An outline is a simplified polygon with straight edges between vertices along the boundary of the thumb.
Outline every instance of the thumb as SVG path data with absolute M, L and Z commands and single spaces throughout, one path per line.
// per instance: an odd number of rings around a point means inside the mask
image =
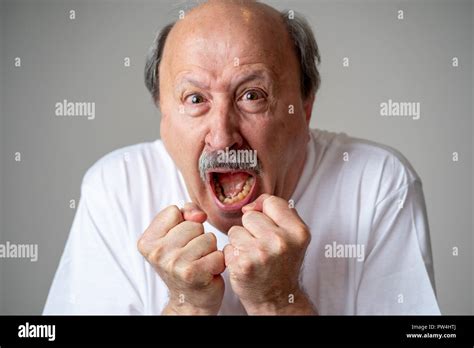
M 246 205 L 242 207 L 242 212 L 245 213 L 248 211 L 257 211 L 262 212 L 263 210 L 263 201 L 272 196 L 271 195 L 266 193 L 263 194 L 262 194 L 256 199 L 253 202 Z
M 181 210 L 183 217 L 186 221 L 191 221 L 199 223 L 203 223 L 205 222 L 207 218 L 207 214 L 196 204 L 192 202 L 187 202 Z

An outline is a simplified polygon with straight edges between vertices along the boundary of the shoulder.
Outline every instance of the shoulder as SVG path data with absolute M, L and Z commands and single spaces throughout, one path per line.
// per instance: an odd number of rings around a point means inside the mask
M 360 181 L 369 181 L 378 188 L 379 199 L 414 182 L 421 182 L 420 178 L 406 157 L 397 150 L 389 146 L 368 140 L 352 137 L 344 133 L 336 133 L 315 129 L 311 133 L 314 149 L 318 156 L 321 165 L 343 175 L 348 175 L 353 177 Z
M 117 149 L 105 155 L 99 159 L 88 169 L 83 178 L 82 187 L 105 188 L 115 186 L 122 187 L 129 181 L 147 177 L 157 171 L 158 168 L 165 166 L 170 159 L 161 141 L 156 139 L 156 141 L 136 144 Z

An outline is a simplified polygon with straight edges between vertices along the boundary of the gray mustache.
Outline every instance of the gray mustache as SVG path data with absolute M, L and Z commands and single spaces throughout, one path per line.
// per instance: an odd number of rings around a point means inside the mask
M 256 154 L 256 150 L 246 149 L 235 150 L 226 148 L 226 150 L 221 150 L 210 152 L 203 152 L 199 159 L 199 170 L 201 179 L 206 183 L 206 173 L 216 169 L 249 171 L 254 173 L 259 176 L 263 168 L 261 162 Z M 235 155 L 234 157 L 228 155 L 233 150 Z M 240 151 L 246 151 L 244 152 L 238 152 Z M 226 154 L 227 149 L 227 156 Z

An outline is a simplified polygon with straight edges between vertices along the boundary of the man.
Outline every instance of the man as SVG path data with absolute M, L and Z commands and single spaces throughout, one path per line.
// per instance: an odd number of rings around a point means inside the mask
M 318 49 L 309 25 L 300 18 L 282 14 L 265 4 L 243 1 L 210 1 L 192 10 L 176 23 L 163 29 L 151 50 L 146 65 L 146 83 L 161 113 L 161 141 L 129 147 L 108 155 L 93 166 L 84 177 L 81 201 L 68 242 L 45 307 L 45 314 L 85 314 L 89 313 L 152 314 L 440 314 L 435 295 L 428 225 L 420 179 L 405 159 L 393 150 L 370 142 L 309 128 L 313 103 L 319 86 Z

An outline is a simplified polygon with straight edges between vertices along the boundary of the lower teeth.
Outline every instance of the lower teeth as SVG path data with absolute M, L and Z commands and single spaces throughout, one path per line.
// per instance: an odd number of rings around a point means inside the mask
M 215 191 L 217 196 L 221 202 L 227 204 L 231 204 L 242 200 L 246 198 L 249 193 L 253 183 L 253 177 L 250 176 L 246 181 L 242 189 L 239 193 L 235 195 L 230 197 L 226 196 L 223 195 L 222 190 L 220 186 L 217 182 L 214 183 L 215 187 Z

